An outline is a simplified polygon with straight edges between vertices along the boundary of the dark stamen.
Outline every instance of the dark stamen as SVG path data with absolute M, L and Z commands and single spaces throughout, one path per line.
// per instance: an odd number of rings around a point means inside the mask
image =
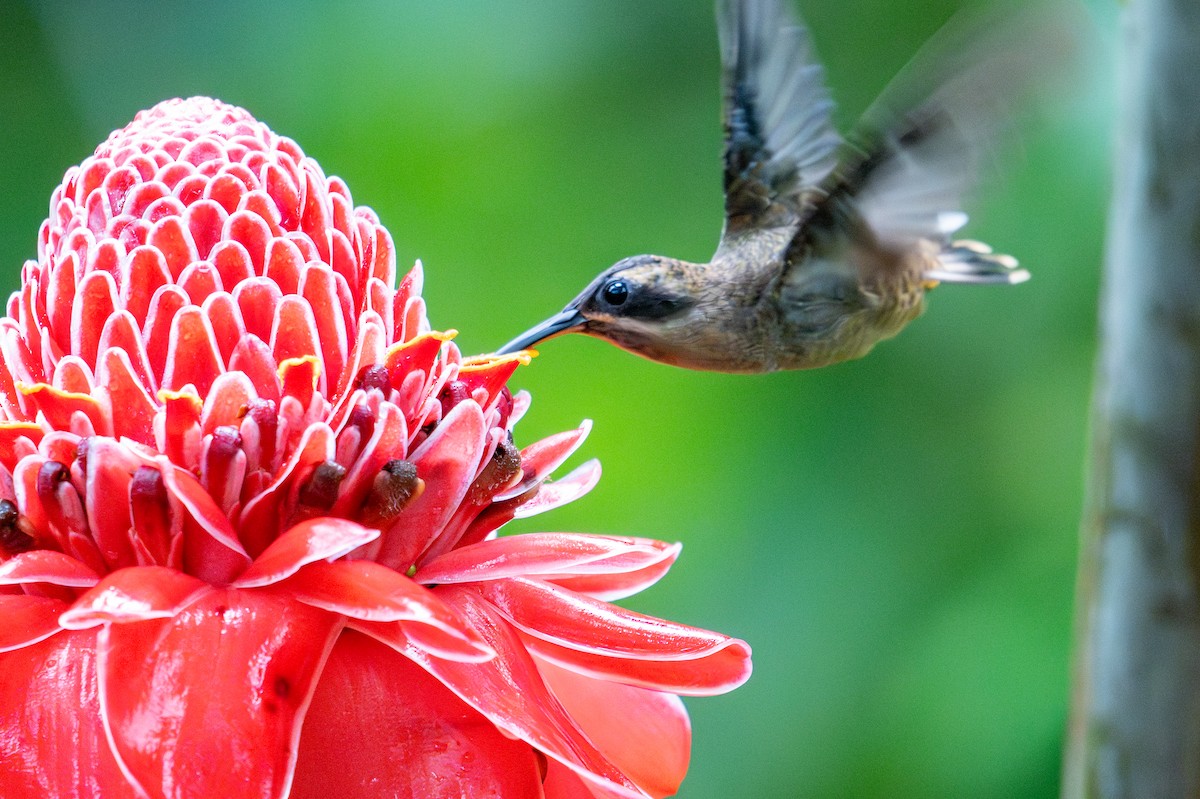
M 499 443 L 488 463 L 471 486 L 467 495 L 467 501 L 475 505 L 485 505 L 495 493 L 508 485 L 520 470 L 520 453 L 513 443 L 510 431 L 506 438 Z
M 36 541 L 32 534 L 23 528 L 29 528 L 28 522 L 23 520 L 15 504 L 8 500 L 0 500 L 0 551 L 7 555 L 14 555 L 18 553 L 28 551 L 35 548 Z
M 360 520 L 365 526 L 382 527 L 389 523 L 414 499 L 420 494 L 424 486 L 422 481 L 418 478 L 415 464 L 407 460 L 393 459 L 384 465 L 373 481 L 370 492 L 363 505 Z
M 326 460 L 318 465 L 300 489 L 298 499 L 299 505 L 321 511 L 326 511 L 332 507 L 337 498 L 340 485 L 347 473 L 346 468 L 332 460 Z

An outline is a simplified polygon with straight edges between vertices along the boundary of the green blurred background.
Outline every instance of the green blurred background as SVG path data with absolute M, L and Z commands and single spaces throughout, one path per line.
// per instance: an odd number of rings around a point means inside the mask
M 593 418 L 596 430 L 574 462 L 599 456 L 606 476 L 589 498 L 518 528 L 628 533 L 686 542 L 681 562 L 663 582 L 627 605 L 742 637 L 755 647 L 755 677 L 730 696 L 690 700 L 696 743 L 683 797 L 1056 797 L 1067 699 L 1077 521 L 1081 504 L 1102 228 L 1108 189 L 1110 55 L 1115 9 L 1092 5 L 1099 34 L 1076 95 L 1057 102 L 980 193 L 967 233 L 1021 258 L 1036 278 L 1018 289 L 939 288 L 925 317 L 864 360 L 814 372 L 742 377 L 691 373 L 652 364 L 581 336 L 553 341 L 514 381 L 535 396 L 519 432 L 522 443 Z M 458 328 L 464 352 L 486 351 L 561 306 L 600 269 L 624 255 L 655 251 L 702 262 L 710 255 L 720 228 L 718 63 L 711 7 L 707 0 L 582 0 L 340 3 L 4 2 L 0 2 L 0 271 L 7 294 L 34 245 L 50 192 L 64 171 L 137 111 L 171 95 L 209 94 L 246 107 L 348 182 L 358 203 L 373 206 L 394 234 L 403 263 L 423 258 L 433 325 Z M 953 0 L 801 0 L 846 126 L 960 4 Z

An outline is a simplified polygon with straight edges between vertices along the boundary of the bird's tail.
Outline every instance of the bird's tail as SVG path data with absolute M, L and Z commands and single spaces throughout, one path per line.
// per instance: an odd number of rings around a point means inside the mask
M 957 240 L 946 244 L 938 255 L 936 266 L 923 274 L 929 281 L 976 284 L 1017 284 L 1029 279 L 1030 273 L 1019 266 L 1016 259 L 1008 255 L 995 253 L 984 243 L 972 240 Z

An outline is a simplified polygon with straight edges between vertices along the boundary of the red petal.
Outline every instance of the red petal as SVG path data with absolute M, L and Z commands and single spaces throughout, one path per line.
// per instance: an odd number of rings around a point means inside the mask
M 280 517 L 280 508 L 287 497 L 295 480 L 300 477 L 306 477 L 311 469 L 320 463 L 331 458 L 334 451 L 335 437 L 332 430 L 324 424 L 315 424 L 305 428 L 299 443 L 292 452 L 287 463 L 278 473 L 274 481 L 257 496 L 247 504 L 238 523 L 241 537 L 248 552 L 254 555 L 260 555 L 276 537 L 280 527 L 285 522 Z
M 240 341 L 245 338 L 245 331 L 237 305 L 231 294 L 224 292 L 217 292 L 205 298 L 202 307 L 211 324 L 221 358 L 228 362 Z M 230 372 L 234 369 L 230 365 Z
M 253 269 L 248 252 L 239 242 L 226 240 L 217 243 L 210 254 L 210 258 L 216 267 L 221 277 L 221 284 L 227 291 L 231 291 L 243 281 L 250 279 L 253 275 Z
M 344 561 L 329 562 L 313 562 L 301 569 L 283 584 L 283 589 L 301 602 L 359 620 L 375 622 L 390 622 L 401 621 L 430 626 L 474 645 L 479 639 L 457 614 L 432 592 L 403 575 L 371 561 Z
M 246 567 L 250 561 L 227 517 L 203 487 L 190 472 L 177 468 L 164 455 L 156 458 L 166 489 L 180 501 L 200 528 L 198 536 L 189 536 L 185 544 L 185 566 L 189 572 L 213 583 L 225 582 Z
M 513 630 L 468 589 L 448 586 L 438 591 L 456 606 L 498 656 L 486 663 L 466 664 L 434 658 L 411 646 L 406 654 L 435 676 L 461 698 L 510 735 L 525 741 L 594 784 L 616 792 L 623 797 L 643 797 L 643 793 L 597 749 L 545 686 L 535 664 Z
M 279 403 L 281 390 L 277 372 L 277 366 L 267 344 L 254 334 L 244 334 L 235 347 L 229 361 L 229 371 L 244 373 L 255 387 L 259 397 Z
M 672 547 L 669 556 L 638 570 L 608 574 L 602 574 L 571 576 L 552 576 L 544 578 L 550 582 L 572 591 L 590 596 L 596 599 L 610 602 L 634 595 L 657 583 L 670 570 L 681 548 L 678 544 Z
M 276 284 L 264 278 L 243 280 L 234 287 L 233 294 L 237 302 L 247 333 L 252 334 L 265 341 L 270 341 L 275 320 L 275 308 L 283 296 Z
M 180 217 L 167 217 L 155 224 L 151 229 L 147 240 L 148 244 L 160 250 L 163 254 L 172 277 L 177 278 L 187 266 L 199 258 L 196 248 L 190 233 Z
M 243 588 L 263 586 L 277 582 L 294 574 L 304 565 L 318 561 L 337 558 L 378 537 L 379 531 L 364 527 L 346 519 L 328 518 L 316 518 L 297 524 L 275 539 L 232 585 Z
M 342 482 L 338 499 L 331 512 L 335 515 L 351 515 L 360 507 L 370 491 L 375 478 L 389 461 L 403 455 L 406 449 L 408 434 L 404 418 L 396 407 L 386 403 L 381 405 L 380 412 L 370 439 L 364 444 L 348 474 Z
M 105 577 L 76 601 L 58 620 L 65 629 L 84 629 L 107 623 L 138 622 L 151 619 L 169 618 L 201 592 L 210 589 L 204 582 L 169 568 L 157 566 L 136 566 L 115 571 Z
M 174 285 L 164 285 L 157 290 L 150 304 L 150 309 L 146 317 L 144 338 L 146 342 L 146 350 L 153 374 L 162 376 L 166 368 L 169 346 L 174 326 L 173 321 L 177 313 L 189 304 L 186 293 Z
M 0 652 L 21 649 L 51 636 L 63 629 L 59 623 L 59 618 L 68 605 L 63 601 L 47 597 L 18 594 L 14 595 L 0 594 Z M 7 670 L 7 660 L 0 657 L 0 674 L 5 674 L 5 679 L 0 681 L 0 686 L 14 685 L 12 676 Z M 0 732 L 0 751 L 5 751 L 4 738 Z M 5 692 L 0 687 L 0 696 Z M 5 769 L 0 769 L 1 775 Z
M 336 282 L 331 271 L 322 267 L 309 267 L 303 270 L 300 291 L 312 310 L 319 339 L 324 370 L 327 376 L 327 385 L 332 389 L 338 388 L 348 355 L 347 333 L 337 294 Z
M 237 210 L 242 198 L 246 192 L 246 185 L 229 174 L 222 174 L 213 179 L 205 189 L 205 196 L 227 213 L 232 213 Z
M 157 405 L 148 393 L 145 385 L 137 374 L 125 350 L 107 349 L 101 357 L 97 375 L 98 383 L 107 395 L 111 407 L 119 410 L 112 414 L 113 436 L 126 437 L 148 446 L 154 443 L 153 423 L 157 410 Z
M 185 269 L 178 282 L 180 286 L 188 295 L 192 304 L 201 306 L 208 297 L 221 290 L 220 274 L 210 262 L 204 261 L 196 261 Z
M 555 481 L 542 484 L 533 498 L 519 506 L 514 513 L 514 518 L 527 518 L 559 507 L 574 501 L 587 494 L 600 480 L 601 470 L 599 461 L 593 459 L 582 464 L 564 477 Z
M 483 663 L 495 657 L 495 652 L 476 637 L 469 641 L 458 635 L 452 635 L 432 626 L 403 621 L 393 622 L 377 622 L 348 619 L 347 626 L 369 636 L 401 653 L 406 653 L 410 646 L 415 646 L 433 657 L 465 663 Z
M 215 378 L 225 370 L 211 325 L 201 309 L 193 305 L 179 310 L 173 318 L 168 346 L 168 355 L 164 365 L 163 388 L 179 391 L 187 384 L 194 385 L 201 396 L 207 395 Z
M 486 409 L 490 408 L 518 366 L 530 363 L 530 357 L 522 352 L 514 355 L 499 356 L 489 355 L 464 359 L 458 374 L 457 378 L 466 384 L 469 394 L 479 389 L 484 393 L 485 399 L 479 403 Z
M 179 799 L 218 797 L 254 797 L 280 799 L 288 794 L 302 722 L 318 675 L 340 627 L 337 617 L 266 593 L 229 590 L 210 591 L 168 620 L 110 625 L 101 633 L 99 671 L 101 702 L 108 719 L 114 750 L 134 780 L 152 796 Z
M 46 384 L 27 385 L 19 384 L 18 389 L 35 403 L 38 410 L 42 412 L 53 429 L 80 432 L 75 426 L 73 416 L 78 413 L 86 417 L 92 428 L 92 432 L 103 435 L 112 434 L 109 425 L 110 416 L 93 396 L 63 391 Z
M 521 481 L 512 488 L 496 496 L 494 501 L 502 501 L 518 496 L 549 475 L 577 450 L 590 432 L 592 425 L 591 420 L 584 420 L 579 428 L 554 435 L 530 445 L 521 451 L 521 464 L 524 474 Z
M 507 738 L 490 722 L 412 662 L 364 636 L 347 631 L 337 640 L 314 694 L 301 735 L 292 799 L 379 799 L 386 796 L 413 799 L 508 799 L 541 797 L 540 776 L 536 754 L 527 743 Z
M 224 208 L 216 202 L 208 200 L 200 200 L 188 207 L 185 213 L 189 231 L 196 246 L 198 257 L 204 259 L 208 258 L 213 248 L 220 239 L 228 209 Z M 210 188 L 216 184 L 215 180 Z
M 265 276 L 277 284 L 284 295 L 298 294 L 300 276 L 305 261 L 299 247 L 293 242 L 283 237 L 275 237 L 270 240 L 267 246 L 265 269 Z
M 122 351 L 128 359 L 133 370 L 141 384 L 152 392 L 158 387 L 151 377 L 151 370 L 138 322 L 128 310 L 121 310 L 110 317 L 105 323 L 99 346 L 102 353 L 112 348 Z M 98 380 L 98 384 L 103 386 L 106 381 Z
M 556 761 L 549 761 L 543 785 L 545 799 L 608 799 L 613 795 L 595 786 L 590 786 L 585 782 L 574 772 Z
M 164 255 L 152 246 L 140 246 L 132 250 L 129 257 L 128 275 L 123 282 L 121 295 L 124 307 L 138 320 L 146 319 L 152 298 L 158 289 L 170 281 L 170 273 Z
M 0 564 L 0 585 L 17 585 L 41 582 L 62 586 L 80 588 L 89 588 L 97 584 L 100 579 L 96 572 L 80 561 L 65 554 L 51 550 L 35 550 L 21 553 Z M 4 615 L 0 613 L 0 619 L 5 619 Z
M 286 360 L 320 356 L 316 323 L 312 309 L 304 299 L 293 295 L 285 295 L 280 301 L 276 309 L 276 316 L 271 333 L 270 344 L 275 361 L 282 364 Z
M 745 642 L 716 633 L 648 616 L 586 597 L 542 581 L 522 579 L 477 583 L 472 586 L 527 635 L 530 650 L 573 670 L 659 690 L 690 695 L 722 694 L 744 683 L 750 676 L 750 648 Z
M 675 695 L 589 678 L 544 662 L 538 664 L 544 679 L 559 700 L 602 752 L 627 775 L 653 797 L 673 796 L 677 791 L 688 769 L 691 743 L 690 721 L 682 702 Z
M 87 452 L 87 465 L 84 496 L 89 526 L 96 544 L 110 569 L 134 565 L 136 559 L 130 537 L 132 522 L 129 500 L 129 488 L 133 474 L 142 464 L 130 455 L 127 447 L 110 438 L 92 437 Z
M 245 374 L 234 371 L 228 371 L 217 377 L 205 401 L 201 415 L 203 435 L 212 435 L 219 426 L 239 426 L 251 402 L 257 398 L 253 383 Z
M 113 276 L 106 271 L 88 273 L 80 283 L 74 302 L 71 326 L 72 351 L 83 358 L 89 366 L 95 367 L 98 346 L 104 326 L 117 307 L 117 287 Z
M 395 522 L 384 535 L 378 561 L 401 570 L 406 570 L 442 530 L 464 497 L 477 468 L 484 447 L 486 430 L 482 412 L 474 401 L 463 401 L 454 407 L 429 437 L 410 457 L 416 465 L 418 476 L 425 481 L 426 488 L 422 494 L 400 513 Z
M 541 533 L 505 537 L 482 542 L 450 551 L 422 566 L 414 577 L 418 582 L 430 584 L 469 582 L 522 576 L 565 577 L 630 573 L 658 565 L 663 561 L 674 562 L 681 546 L 648 539 L 561 533 Z
M 262 217 L 250 211 L 243 210 L 232 213 L 226 221 L 222 238 L 241 243 L 249 255 L 255 275 L 262 275 L 264 271 L 265 256 L 267 244 L 272 237 L 270 227 Z
M 0 749 L 0 795 L 10 799 L 98 799 L 133 799 L 137 796 L 123 774 L 106 741 L 97 692 L 95 631 L 67 632 L 35 645 L 0 655 Z

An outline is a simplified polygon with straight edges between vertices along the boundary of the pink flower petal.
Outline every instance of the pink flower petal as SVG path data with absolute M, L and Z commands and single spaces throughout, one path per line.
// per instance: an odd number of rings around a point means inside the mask
M 327 269 L 310 266 L 303 269 L 300 292 L 311 308 L 314 316 L 324 370 L 328 376 L 327 383 L 330 389 L 336 389 L 348 356 L 347 333 L 337 294 L 337 286 L 334 273 Z
M 494 501 L 502 501 L 518 496 L 545 478 L 556 469 L 580 447 L 590 432 L 592 425 L 591 420 L 584 420 L 579 428 L 554 435 L 530 445 L 521 451 L 521 464 L 524 475 L 521 481 L 512 488 L 497 495 Z
M 211 324 L 201 309 L 193 305 L 180 309 L 173 318 L 168 346 L 168 356 L 164 366 L 163 388 L 179 391 L 187 384 L 194 385 L 202 397 L 206 395 L 215 380 L 225 369 Z
M 141 799 L 126 780 L 106 741 L 97 694 L 96 667 L 96 631 L 66 632 L 39 643 L 0 655 L 0 750 L 0 795 L 10 799 L 98 799 Z
M 364 636 L 348 632 L 341 635 L 326 664 L 310 705 L 299 742 L 299 756 L 290 799 L 379 799 L 383 797 L 404 797 L 411 799 L 508 799 L 541 797 L 541 782 L 537 756 L 527 742 L 507 738 L 489 721 L 415 664 Z
M 479 406 L 472 401 L 465 401 L 458 404 L 442 421 L 430 436 L 409 458 L 417 465 L 417 476 L 425 482 L 426 488 L 422 494 L 403 510 L 383 537 L 378 562 L 405 571 L 442 530 L 463 499 L 477 468 L 485 443 L 485 423 Z
M 67 555 L 53 550 L 34 550 L 17 554 L 0 565 L 0 585 L 18 585 L 43 582 L 55 585 L 76 588 L 89 588 L 97 584 L 100 579 L 96 572 L 78 560 Z M 0 613 L 0 619 L 5 619 L 4 615 Z
M 593 459 L 582 464 L 564 477 L 555 481 L 542 484 L 532 499 L 519 505 L 514 514 L 514 518 L 527 518 L 557 508 L 574 501 L 587 494 L 598 483 L 601 473 L 600 461 Z
M 668 556 L 641 569 L 614 573 L 570 576 L 548 576 L 544 578 L 549 582 L 575 592 L 608 602 L 619 600 L 637 594 L 657 583 L 670 570 L 682 546 L 677 544 L 673 546 Z
M 92 536 L 109 568 L 118 568 L 135 564 L 136 560 L 130 537 L 132 521 L 129 503 L 129 488 L 133 473 L 141 464 L 129 454 L 128 449 L 112 439 L 97 436 L 90 439 L 86 449 L 87 465 L 85 477 L 85 504 Z
M 375 478 L 387 463 L 404 453 L 407 445 L 408 433 L 404 418 L 394 405 L 382 404 L 371 438 L 365 443 L 341 484 L 338 498 L 331 511 L 332 515 L 351 515 L 360 507 L 371 490 Z
M 174 318 L 188 303 L 187 295 L 175 285 L 164 285 L 155 292 L 150 304 L 150 311 L 145 315 L 144 334 L 147 355 L 154 375 L 163 375 L 167 364 L 169 345 L 172 335 Z M 161 385 L 166 386 L 165 380 Z
M 523 576 L 568 577 L 636 572 L 676 558 L 681 547 L 650 539 L 561 533 L 542 533 L 503 537 L 452 550 L 423 565 L 413 579 L 428 584 L 455 583 Z
M 471 586 L 525 633 L 530 651 L 575 671 L 660 690 L 689 695 L 712 695 L 726 692 L 745 682 L 750 676 L 750 647 L 744 642 L 720 634 L 648 616 L 593 599 L 539 580 L 512 579 L 477 583 Z
M 298 601 L 359 620 L 374 622 L 405 622 L 429 626 L 469 644 L 479 644 L 479 638 L 462 619 L 435 594 L 402 574 L 371 561 L 312 562 L 281 584 L 281 589 Z
M 258 587 L 278 582 L 294 574 L 303 566 L 317 561 L 337 558 L 378 537 L 379 532 L 346 519 L 321 517 L 302 522 L 294 526 L 275 539 L 232 585 L 241 588 Z
M 112 408 L 121 409 L 112 415 L 113 435 L 119 438 L 125 437 L 146 445 L 153 444 L 153 422 L 157 407 L 137 373 L 126 352 L 118 349 L 107 349 L 102 354 L 97 372 L 98 381 Z
M 84 629 L 102 624 L 133 622 L 171 617 L 201 592 L 210 590 L 208 585 L 197 579 L 169 568 L 157 566 L 138 566 L 117 570 L 107 575 L 81 597 L 58 620 L 65 629 Z
M 291 781 L 302 724 L 318 675 L 341 627 L 337 617 L 262 591 L 208 590 L 169 619 L 106 626 L 101 633 L 99 667 L 100 699 L 115 753 L 133 782 L 150 796 L 177 799 L 220 797 L 285 798 Z
M 538 664 L 544 679 L 554 694 L 602 752 L 639 786 L 655 798 L 675 795 L 687 771 L 690 757 L 691 729 L 688 715 L 681 700 L 676 695 L 593 679 L 543 662 Z
M 261 554 L 275 537 L 286 520 L 280 518 L 280 510 L 296 481 L 308 476 L 317 465 L 331 458 L 334 452 L 335 438 L 333 431 L 325 424 L 314 424 L 305 429 L 299 443 L 292 452 L 287 463 L 279 469 L 274 481 L 246 505 L 238 524 L 242 539 L 248 552 L 254 555 Z
M 487 355 L 464 359 L 457 378 L 465 384 L 469 393 L 479 390 L 483 392 L 485 398 L 480 403 L 485 410 L 490 409 L 500 394 L 505 385 L 518 366 L 527 365 L 531 359 L 524 353 L 502 356 Z
M 573 771 L 556 761 L 549 761 L 542 787 L 545 799 L 610 799 L 613 795 L 597 786 L 589 785 Z
M 81 414 L 88 419 L 93 431 L 103 435 L 111 432 L 109 422 L 110 416 L 95 398 L 90 395 L 63 391 L 43 383 L 33 385 L 17 384 L 18 390 L 35 403 L 37 409 L 42 412 L 53 429 L 64 430 L 73 430 L 75 414 Z
M 58 618 L 68 606 L 65 602 L 53 598 L 20 594 L 0 594 L 0 653 L 21 649 L 49 637 L 62 630 Z M 0 657 L 0 674 L 4 674 L 4 679 L 0 681 L 0 686 L 16 685 L 8 668 L 8 659 Z M 4 741 L 3 733 L 0 733 L 0 742 Z M 0 696 L 5 692 L 0 687 Z M 1 774 L 6 769 L 0 769 Z
M 461 635 L 448 633 L 434 626 L 403 621 L 389 622 L 364 621 L 351 618 L 347 620 L 347 627 L 363 633 L 401 653 L 406 653 L 410 647 L 415 647 L 434 657 L 464 663 L 483 663 L 495 657 L 495 652 L 476 636 L 469 640 L 464 639 Z
M 160 456 L 155 459 L 161 471 L 165 488 L 185 507 L 196 526 L 196 535 L 185 535 L 185 567 L 189 573 L 194 574 L 210 582 L 221 583 L 227 582 L 249 565 L 250 559 L 238 539 L 227 516 L 191 473 L 178 468 L 166 457 Z
M 411 646 L 406 654 L 436 677 L 462 699 L 510 735 L 527 742 L 550 757 L 564 764 L 589 782 L 624 797 L 643 797 L 644 793 L 601 753 L 547 689 L 533 661 L 509 625 L 467 588 L 445 587 L 438 592 L 458 608 L 497 655 L 494 660 L 479 664 L 465 664 L 434 658 Z
M 73 352 L 81 356 L 91 366 L 95 367 L 98 346 L 105 323 L 117 308 L 117 288 L 113 276 L 107 272 L 100 271 L 86 274 L 81 282 L 74 300 L 71 335 Z

